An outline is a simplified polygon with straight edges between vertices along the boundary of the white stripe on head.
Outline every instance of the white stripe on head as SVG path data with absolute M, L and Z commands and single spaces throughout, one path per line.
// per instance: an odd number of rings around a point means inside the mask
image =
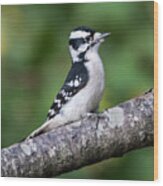
M 70 36 L 70 40 L 71 39 L 82 38 L 80 37 L 84 38 L 90 35 L 90 32 L 81 31 L 79 30 L 80 31 L 75 31 L 71 32 Z
M 86 51 L 87 47 L 88 49 L 89 44 L 87 43 L 83 44 L 78 48 L 79 53 L 80 52 L 81 53 L 85 51 Z

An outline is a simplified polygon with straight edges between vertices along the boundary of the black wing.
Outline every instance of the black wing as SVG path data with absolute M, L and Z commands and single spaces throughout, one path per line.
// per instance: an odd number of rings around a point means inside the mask
M 55 99 L 55 100 L 51 106 L 47 116 L 47 120 L 52 119 L 57 114 L 58 114 L 63 105 L 65 104 L 77 93 L 87 84 L 88 80 L 88 72 L 85 66 L 84 67 L 84 63 L 79 63 L 81 62 L 73 64 L 71 70 L 70 70 L 66 79 L 63 86 L 60 91 L 57 95 Z

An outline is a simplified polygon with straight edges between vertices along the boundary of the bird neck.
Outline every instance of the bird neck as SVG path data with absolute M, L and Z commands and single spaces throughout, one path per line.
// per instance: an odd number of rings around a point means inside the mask
M 83 52 L 79 52 L 74 50 L 70 50 L 71 58 L 72 58 L 72 62 L 73 64 L 76 63 L 83 63 L 91 61 L 95 59 L 96 57 L 99 58 L 98 50 L 88 49 L 90 50 L 87 50 Z

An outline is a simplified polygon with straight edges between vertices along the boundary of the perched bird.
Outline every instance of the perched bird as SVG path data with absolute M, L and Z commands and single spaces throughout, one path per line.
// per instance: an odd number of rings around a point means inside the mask
M 72 64 L 71 68 L 63 85 L 59 92 L 55 98 L 48 112 L 47 120 L 41 127 L 37 129 L 31 134 L 26 138 L 28 139 L 36 136 L 51 130 L 56 127 L 78 120 L 82 117 L 88 113 L 96 111 L 100 102 L 104 88 L 104 71 L 102 62 L 98 53 L 99 45 L 105 40 L 103 39 L 111 34 L 109 33 L 101 33 L 91 29 L 84 26 L 82 26 L 75 29 L 70 33 L 69 40 L 69 49 L 71 56 L 72 60 Z

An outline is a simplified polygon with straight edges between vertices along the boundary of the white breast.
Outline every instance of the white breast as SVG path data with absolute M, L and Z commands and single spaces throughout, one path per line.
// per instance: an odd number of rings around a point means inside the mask
M 89 73 L 89 80 L 86 86 L 82 89 L 65 105 L 61 111 L 62 116 L 66 116 L 66 120 L 70 120 L 71 121 L 80 119 L 81 117 L 82 116 L 89 112 L 94 111 L 98 108 L 99 103 L 101 99 L 104 87 L 104 71 L 102 62 L 98 54 L 99 53 L 90 53 L 89 56 L 89 61 L 85 63 L 85 65 Z

